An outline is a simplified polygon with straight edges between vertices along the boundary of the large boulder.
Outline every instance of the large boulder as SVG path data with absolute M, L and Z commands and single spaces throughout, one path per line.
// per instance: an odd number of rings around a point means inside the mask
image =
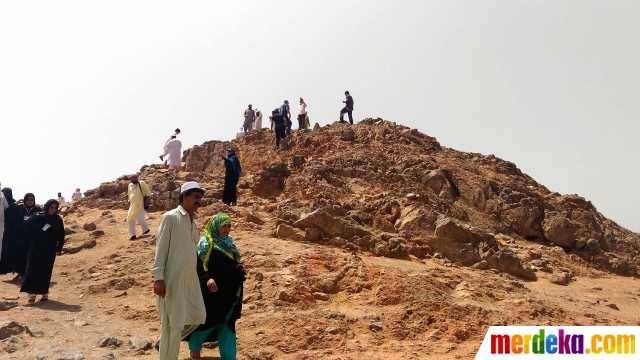
M 457 220 L 443 216 L 442 216 L 436 221 L 434 236 L 441 239 L 456 242 L 476 244 L 482 242 L 492 242 L 494 238 L 492 234 L 485 233 L 467 224 Z
M 351 221 L 344 217 L 334 217 L 328 214 L 325 210 L 321 208 L 309 213 L 302 215 L 299 220 L 293 223 L 293 227 L 304 230 L 308 228 L 314 228 L 321 229 L 323 233 L 329 237 L 339 237 L 347 239 L 357 236 L 361 237 L 371 235 L 369 231 L 359 226 L 355 221 Z
M 448 180 L 444 174 L 439 170 L 429 170 L 424 176 L 422 180 L 422 184 L 429 188 L 433 190 L 436 195 L 443 199 L 449 200 L 453 200 L 453 193 L 452 188 Z
M 556 212 L 549 212 L 545 214 L 545 218 L 542 223 L 542 226 L 545 237 L 550 241 L 555 244 L 565 248 L 570 248 L 574 246 L 576 238 L 575 235 L 578 228 L 572 221 Z

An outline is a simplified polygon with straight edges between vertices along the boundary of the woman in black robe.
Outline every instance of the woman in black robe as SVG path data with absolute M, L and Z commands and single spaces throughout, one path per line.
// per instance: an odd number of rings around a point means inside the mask
M 36 295 L 42 295 L 41 301 L 47 301 L 51 277 L 56 255 L 60 255 L 64 244 L 64 239 L 65 235 L 63 222 L 61 218 L 57 213 L 59 205 L 58 201 L 51 199 L 45 204 L 44 211 L 30 217 L 24 224 L 30 238 L 30 245 L 28 255 L 27 267 L 23 283 L 20 292 L 26 292 L 28 295 L 28 303 L 34 303 L 36 299 Z
M 22 226 L 23 220 L 19 211 L 19 207 L 13 197 L 11 188 L 3 188 L 2 191 L 9 205 L 4 211 L 5 225 L 2 246 L 2 252 L 0 256 L 0 274 L 4 275 L 8 273 L 14 272 L 17 257 L 21 240 L 19 236 L 22 230 Z
M 225 181 L 222 198 L 222 202 L 227 205 L 236 205 L 237 199 L 237 186 L 241 172 L 241 168 L 239 160 L 233 148 L 228 148 L 228 156 L 226 159 L 221 153 L 219 157 L 224 160 L 225 172 Z
M 242 310 L 243 284 L 246 274 L 239 251 L 230 235 L 231 220 L 228 214 L 218 213 L 207 222 L 204 233 L 198 245 L 197 271 L 207 315 L 205 323 L 201 325 L 184 340 L 189 342 L 189 347 L 191 359 L 200 359 L 200 352 L 205 341 L 212 341 L 216 336 L 222 360 L 231 360 L 236 359 L 236 336 L 235 323 L 240 318 Z
M 40 206 L 36 205 L 34 193 L 27 193 L 22 200 L 22 204 L 18 204 L 18 212 L 21 220 L 21 224 L 17 230 L 16 228 L 16 240 L 18 243 L 18 248 L 13 271 L 19 274 L 11 281 L 19 281 L 24 279 L 27 263 L 27 259 L 30 243 L 30 239 L 24 226 L 24 222 L 29 218 L 42 210 Z

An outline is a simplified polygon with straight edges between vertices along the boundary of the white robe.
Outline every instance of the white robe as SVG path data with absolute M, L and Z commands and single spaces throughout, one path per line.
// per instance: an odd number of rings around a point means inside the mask
M 156 280 L 164 280 L 168 293 L 164 298 L 156 296 L 157 309 L 161 316 L 166 316 L 169 320 L 169 324 L 162 324 L 163 328 L 167 325 L 174 327 L 181 327 L 192 324 L 203 324 L 206 318 L 206 312 L 196 269 L 197 265 L 197 245 L 199 241 L 199 232 L 194 221 L 182 207 L 177 208 L 169 211 L 164 214 L 160 222 L 157 234 L 157 246 L 154 263 L 151 272 Z
M 181 166 L 181 147 L 182 145 L 180 141 L 175 138 L 167 143 L 168 151 L 168 160 L 169 170 Z
M 162 157 L 164 158 L 168 153 L 169 149 L 168 147 L 168 143 L 173 139 L 171 138 L 178 135 L 178 134 L 174 132 L 166 139 L 163 149 L 163 153 Z
M 258 130 L 262 128 L 262 119 L 263 115 L 261 111 L 260 113 L 256 118 L 254 121 L 253 126 L 253 130 Z

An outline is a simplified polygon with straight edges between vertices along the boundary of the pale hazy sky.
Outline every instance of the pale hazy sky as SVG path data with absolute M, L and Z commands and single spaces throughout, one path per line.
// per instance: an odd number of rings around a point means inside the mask
M 347 1 L 126 1 L 0 1 L 0 110 L 1 132 L 0 181 L 19 198 L 27 191 L 34 192 L 40 204 L 62 191 L 67 200 L 76 186 L 86 190 L 157 161 L 164 141 L 174 128 L 181 127 L 183 149 L 214 139 L 230 140 L 242 123 L 242 114 L 248 103 L 266 111 L 277 107 L 285 98 L 295 105 L 300 95 L 306 99 L 311 123 L 327 124 L 337 120 L 346 89 L 355 97 L 354 118 L 379 117 L 413 127 L 440 140 L 441 145 L 463 151 L 491 154 L 510 161 L 554 192 L 579 194 L 592 201 L 604 215 L 633 230 L 640 231 L 639 205 L 640 121 L 640 1 L 450 1 Z

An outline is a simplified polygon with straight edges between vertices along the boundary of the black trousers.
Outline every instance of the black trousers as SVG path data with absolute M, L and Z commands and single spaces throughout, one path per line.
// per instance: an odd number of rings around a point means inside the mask
M 344 121 L 344 114 L 347 113 L 348 115 L 350 124 L 353 124 L 352 111 L 354 110 L 347 108 L 349 107 L 344 107 L 340 112 L 340 121 Z
M 286 129 L 285 125 L 276 125 L 275 128 L 276 142 L 276 146 L 279 147 L 280 142 L 280 138 L 281 139 L 285 138 L 286 135 L 285 134 Z
M 299 129 L 305 129 L 306 127 L 306 114 L 299 114 L 297 118 L 299 126 Z

